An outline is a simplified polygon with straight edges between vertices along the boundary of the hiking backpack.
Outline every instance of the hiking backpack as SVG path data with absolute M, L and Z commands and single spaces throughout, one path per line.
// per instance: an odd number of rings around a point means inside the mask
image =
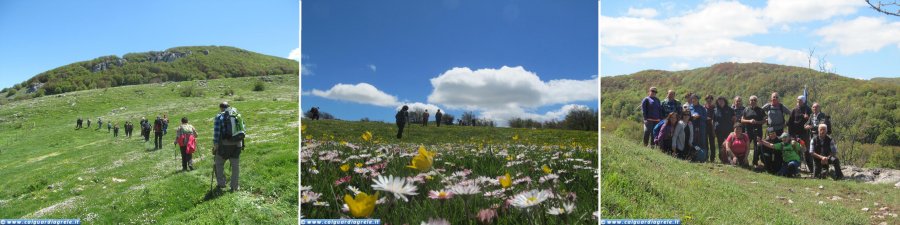
M 222 139 L 232 141 L 242 141 L 245 137 L 244 123 L 241 115 L 237 111 L 235 107 L 229 107 L 223 114 L 223 125 L 221 129 L 220 136 Z

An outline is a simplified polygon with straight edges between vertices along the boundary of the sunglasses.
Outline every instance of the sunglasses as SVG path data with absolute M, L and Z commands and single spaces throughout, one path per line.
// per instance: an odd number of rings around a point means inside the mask
M 658 93 L 657 90 L 651 90 L 652 93 Z

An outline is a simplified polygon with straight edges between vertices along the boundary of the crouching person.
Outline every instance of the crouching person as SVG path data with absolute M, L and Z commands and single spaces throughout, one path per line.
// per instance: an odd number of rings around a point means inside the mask
M 843 178 L 843 176 L 840 165 L 840 161 L 837 157 L 837 149 L 834 141 L 828 134 L 827 130 L 829 129 L 826 124 L 820 124 L 818 127 L 818 131 L 816 137 L 812 138 L 810 145 L 809 152 L 815 163 L 814 176 L 818 178 L 824 178 L 828 170 L 829 165 L 833 165 L 835 171 L 833 175 L 833 179 L 838 180 Z
M 800 155 L 802 154 L 803 148 L 800 144 L 790 139 L 790 135 L 787 133 L 782 133 L 781 137 L 782 143 L 773 144 L 760 138 L 758 138 L 757 142 L 766 147 L 782 153 L 783 165 L 778 173 L 781 176 L 791 177 L 799 173 L 800 159 L 801 161 Z

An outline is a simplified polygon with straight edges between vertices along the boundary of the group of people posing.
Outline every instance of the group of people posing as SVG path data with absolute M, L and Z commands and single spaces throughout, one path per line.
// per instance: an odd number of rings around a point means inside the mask
M 813 103 L 811 107 L 807 105 L 805 95 L 798 96 L 795 107 L 791 109 L 781 103 L 777 92 L 772 93 L 768 102 L 760 107 L 757 96 L 750 96 L 748 105 L 744 106 L 740 95 L 733 98 L 734 104 L 729 104 L 728 98 L 721 96 L 705 95 L 705 105 L 700 104 L 701 95 L 693 93 L 684 94 L 684 104 L 675 99 L 675 91 L 669 89 L 665 99 L 661 101 L 656 97 L 658 90 L 652 86 L 640 105 L 644 122 L 643 144 L 652 147 L 659 147 L 662 151 L 679 158 L 699 162 L 715 162 L 717 158 L 721 163 L 736 165 L 749 169 L 764 170 L 770 173 L 789 177 L 798 175 L 801 162 L 805 162 L 808 170 L 813 171 L 816 178 L 824 178 L 830 165 L 834 168 L 833 179 L 843 179 L 835 143 L 830 135 L 832 130 L 829 116 L 822 112 L 819 103 Z M 753 147 L 752 166 L 749 160 L 751 143 Z M 763 136 L 763 125 L 766 125 L 767 136 Z
M 225 187 L 224 165 L 225 161 L 230 161 L 231 167 L 231 180 L 230 187 L 233 192 L 239 189 L 239 156 L 244 147 L 243 138 L 243 134 L 239 139 L 224 136 L 231 135 L 232 131 L 223 131 L 232 127 L 226 124 L 233 115 L 237 114 L 236 109 L 231 108 L 227 102 L 224 102 L 219 105 L 220 112 L 214 119 L 213 151 L 214 157 L 214 172 L 216 176 L 217 183 L 217 187 L 221 189 Z M 190 124 L 186 116 L 181 119 L 181 124 L 177 129 L 174 144 L 179 146 L 181 157 L 182 171 L 193 171 L 192 155 L 197 148 L 196 144 L 196 140 L 198 133 L 194 126 Z M 158 116 L 152 123 L 143 116 L 140 121 L 141 129 L 141 134 L 144 138 L 144 142 L 149 141 L 151 130 L 154 134 L 154 150 L 162 149 L 164 147 L 162 143 L 162 137 L 167 134 L 168 126 L 169 121 L 167 115 Z M 84 120 L 79 117 L 76 121 L 76 129 L 83 129 L 85 121 L 89 129 L 91 125 L 91 119 Z M 125 122 L 125 132 L 127 137 L 131 137 L 133 126 L 132 122 Z M 108 129 L 114 129 L 114 136 L 117 137 L 118 131 L 118 124 L 112 125 L 112 122 L 107 122 Z M 97 117 L 97 130 L 102 128 L 103 122 L 102 118 Z M 243 122 L 241 119 L 241 132 L 243 128 Z

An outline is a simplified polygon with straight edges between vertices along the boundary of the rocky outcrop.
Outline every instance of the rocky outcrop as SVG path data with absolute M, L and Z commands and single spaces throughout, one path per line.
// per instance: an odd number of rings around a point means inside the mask
M 30 85 L 29 86 L 26 91 L 27 94 L 33 93 L 40 89 L 40 88 L 44 86 L 44 83 L 35 82 Z
M 172 62 L 179 58 L 183 58 L 193 53 L 191 51 L 183 52 L 175 52 L 165 51 L 163 52 L 150 52 L 148 57 L 147 60 L 154 63 L 159 62 Z
M 124 65 L 127 61 L 126 59 L 122 58 L 118 58 L 116 59 L 110 59 L 93 65 L 91 69 L 92 72 L 97 72 L 105 70 L 110 68 L 110 66 L 115 65 L 120 67 Z
M 896 170 L 880 168 L 861 168 L 853 166 L 846 166 L 841 169 L 843 173 L 847 179 L 857 180 L 857 181 L 869 183 L 880 183 L 893 184 L 897 183 L 900 184 L 900 170 Z

